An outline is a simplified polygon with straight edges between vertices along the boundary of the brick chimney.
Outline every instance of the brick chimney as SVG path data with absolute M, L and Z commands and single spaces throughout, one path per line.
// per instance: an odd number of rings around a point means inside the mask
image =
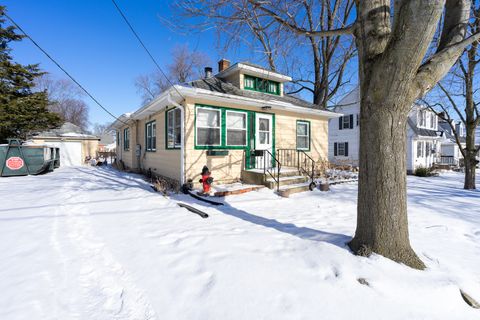
M 218 63 L 218 72 L 221 72 L 230 67 L 230 61 L 225 59 L 221 59 Z

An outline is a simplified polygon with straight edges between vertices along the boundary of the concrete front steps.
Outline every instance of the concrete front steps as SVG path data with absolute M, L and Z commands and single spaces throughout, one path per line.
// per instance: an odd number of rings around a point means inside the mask
M 279 185 L 279 189 L 278 194 L 283 197 L 288 197 L 292 194 L 307 191 L 309 191 L 310 179 L 306 176 L 300 174 L 297 168 L 288 168 L 282 168 L 280 174 Z M 243 176 L 242 178 L 245 183 L 255 184 L 259 184 L 264 185 L 269 188 L 275 190 L 277 189 L 277 183 L 267 172 L 264 176 L 263 170 L 249 170 L 243 172 Z

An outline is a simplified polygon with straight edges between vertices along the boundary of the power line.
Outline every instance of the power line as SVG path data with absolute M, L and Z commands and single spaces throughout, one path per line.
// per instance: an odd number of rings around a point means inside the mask
M 96 104 L 112 117 L 117 120 L 125 124 L 128 124 L 114 115 L 107 109 L 91 94 L 69 73 L 65 69 L 48 53 L 31 37 L 11 18 L 8 14 L 4 13 L 5 17 L 7 17 L 18 30 L 22 32 L 25 37 L 26 37 L 43 53 L 61 70 L 76 84 L 93 100 Z
M 120 8 L 117 4 L 115 0 L 112 0 L 112 2 L 121 16 L 139 42 L 153 62 L 157 68 L 165 78 L 168 82 L 177 92 L 184 100 L 185 98 L 170 80 L 157 62 L 140 37 L 126 17 Z

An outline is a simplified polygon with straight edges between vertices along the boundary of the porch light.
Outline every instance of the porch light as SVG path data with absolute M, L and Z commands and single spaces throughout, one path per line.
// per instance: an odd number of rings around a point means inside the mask
M 264 110 L 270 110 L 273 108 L 270 106 L 262 106 L 261 109 Z

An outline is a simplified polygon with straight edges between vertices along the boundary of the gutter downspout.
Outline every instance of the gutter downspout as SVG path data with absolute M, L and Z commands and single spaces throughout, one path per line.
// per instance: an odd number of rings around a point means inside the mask
M 185 171 L 184 167 L 185 143 L 184 139 L 185 137 L 185 111 L 184 106 L 172 100 L 171 94 L 169 94 L 167 98 L 168 103 L 173 105 L 181 110 L 181 163 L 181 170 L 180 185 L 182 186 L 185 182 Z

